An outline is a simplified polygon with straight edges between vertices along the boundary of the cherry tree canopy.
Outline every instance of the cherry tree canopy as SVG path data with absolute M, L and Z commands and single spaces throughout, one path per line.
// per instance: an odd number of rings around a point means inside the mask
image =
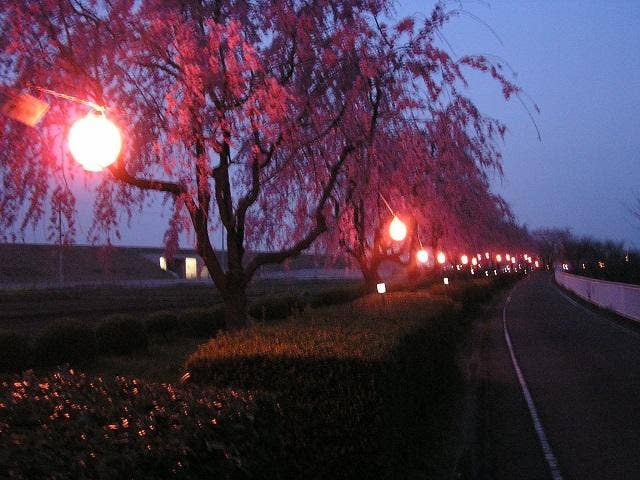
M 410 17 L 388 25 L 380 21 L 391 14 L 387 0 L 110 0 L 67 0 L 61 1 L 5 0 L 0 7 L 0 85 L 34 93 L 35 85 L 104 105 L 108 116 L 118 124 L 124 136 L 122 155 L 103 177 L 96 194 L 94 232 L 115 230 L 121 211 L 131 215 L 141 210 L 151 194 L 163 195 L 174 207 L 165 241 L 175 248 L 179 232 L 190 227 L 195 231 L 196 246 L 226 303 L 230 326 L 241 326 L 246 320 L 246 285 L 262 265 L 279 262 L 308 248 L 329 226 L 328 218 L 343 208 L 344 188 L 361 180 L 359 163 L 371 150 L 393 146 L 373 146 L 378 130 L 399 129 L 408 118 L 426 130 L 437 127 L 442 111 L 459 132 L 473 130 L 466 148 L 475 161 L 493 163 L 498 160 L 490 140 L 498 125 L 485 121 L 461 91 L 466 84 L 462 70 L 468 68 L 486 72 L 499 82 L 506 99 L 518 91 L 487 58 L 470 56 L 454 59 L 436 45 L 435 36 L 452 15 L 438 4 L 430 15 L 418 22 Z M 50 202 L 72 222 L 76 202 L 65 183 L 65 171 L 73 173 L 63 141 L 72 119 L 87 112 L 83 106 L 51 98 L 52 107 L 35 130 L 0 116 L 0 227 L 20 225 L 24 228 L 41 220 Z M 228 255 L 225 266 L 212 247 L 210 233 L 218 227 L 226 230 Z M 415 153 L 393 160 L 403 171 L 424 169 L 425 155 Z M 370 179 L 363 188 L 372 192 L 378 186 Z M 449 168 L 443 152 L 441 168 Z

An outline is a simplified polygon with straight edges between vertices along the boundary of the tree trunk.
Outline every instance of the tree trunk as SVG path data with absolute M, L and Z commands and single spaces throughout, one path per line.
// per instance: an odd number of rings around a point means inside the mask
M 248 302 L 245 285 L 241 283 L 230 282 L 226 289 L 222 294 L 224 304 L 225 322 L 226 326 L 229 331 L 236 331 L 245 328 L 250 325 L 250 317 L 248 313 Z
M 360 267 L 363 275 L 365 287 L 367 293 L 376 293 L 376 285 L 380 282 L 380 278 L 377 267 L 364 268 Z

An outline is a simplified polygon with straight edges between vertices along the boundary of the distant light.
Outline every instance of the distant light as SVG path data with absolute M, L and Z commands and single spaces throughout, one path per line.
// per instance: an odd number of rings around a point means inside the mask
M 497 270 L 494 270 L 494 275 L 497 276 Z
M 167 269 L 167 262 L 165 257 L 163 256 L 162 255 L 159 259 L 159 265 L 162 270 L 166 271 Z
M 506 254 L 506 260 L 508 263 L 511 259 L 511 255 L 510 254 Z
M 446 257 L 444 253 L 443 252 L 439 252 L 437 255 L 437 262 L 440 264 L 444 264 L 446 260 Z
M 470 268 L 472 269 L 470 270 L 472 275 L 476 274 L 475 273 L 474 268 Z
M 468 256 L 466 255 L 462 255 L 461 258 L 461 262 L 463 265 L 467 265 L 469 261 Z
M 479 252 L 477 255 L 477 259 L 480 260 L 482 259 L 482 256 Z
M 496 260 L 499 264 L 502 260 L 502 256 L 499 254 L 497 254 L 496 256 Z
M 377 291 L 379 294 L 383 294 L 386 293 L 386 287 L 385 283 L 379 283 L 375 286 L 377 287 Z
M 511 263 L 515 265 L 516 261 L 516 258 L 515 257 L 511 257 Z
M 485 252 L 485 258 L 488 259 L 490 258 L 490 256 L 489 252 Z
M 586 269 L 586 266 L 583 262 L 582 267 L 583 270 Z
M 394 216 L 394 217 L 390 224 L 389 229 L 389 233 L 391 238 L 395 241 L 400 241 L 404 240 L 407 234 L 407 228 L 405 224 L 398 217 Z
M 487 271 L 485 271 L 485 276 L 488 276 L 489 274 L 489 272 Z
M 198 275 L 197 274 L 197 259 L 193 257 L 185 257 L 185 279 L 197 279 Z
M 423 263 L 427 263 L 428 261 L 428 253 L 425 249 L 421 249 L 417 251 L 416 257 L 418 262 Z
M 85 170 L 95 172 L 101 171 L 116 161 L 121 149 L 122 141 L 121 135 L 115 124 L 109 120 L 104 115 L 91 112 L 74 123 L 69 131 L 68 140 L 69 151 L 75 160 L 82 165 Z
M 539 263 L 536 259 L 535 263 L 535 267 L 538 268 L 539 267 Z
M 475 266 L 478 264 L 478 261 L 475 256 L 474 258 L 473 256 L 472 261 L 472 265 Z
M 444 277 L 443 281 L 445 285 L 449 285 L 449 281 L 448 277 Z

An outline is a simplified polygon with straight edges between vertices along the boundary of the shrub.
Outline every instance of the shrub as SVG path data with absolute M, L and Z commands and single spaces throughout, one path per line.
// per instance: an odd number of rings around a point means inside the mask
M 429 445 L 408 462 L 403 434 L 418 419 L 428 422 L 433 418 L 428 411 L 446 412 L 440 403 L 454 404 L 456 399 L 450 390 L 458 385 L 455 351 L 462 336 L 458 317 L 439 321 L 445 312 L 457 308 L 450 300 L 435 300 L 426 292 L 396 292 L 388 294 L 385 307 L 376 295 L 364 296 L 352 304 L 310 311 L 282 322 L 256 325 L 244 331 L 223 333 L 203 346 L 187 360 L 187 367 L 193 380 L 222 388 L 229 387 L 272 393 L 283 414 L 270 418 L 262 415 L 258 425 L 268 457 L 254 474 L 260 478 L 305 478 L 312 470 L 317 478 L 398 478 L 417 477 L 413 462 L 424 462 L 425 452 L 431 452 L 428 460 L 432 461 L 446 426 L 452 423 L 451 416 L 437 420 L 439 429 L 424 430 L 432 436 L 419 440 Z M 403 402 L 397 391 L 428 393 L 424 403 Z M 403 374 L 408 366 L 414 369 L 410 375 Z M 420 336 L 420 341 L 408 341 L 416 335 Z M 437 322 L 441 331 L 433 328 Z
M 256 434 L 255 403 L 249 395 L 233 391 L 222 391 L 194 386 L 176 386 L 164 384 L 144 384 L 136 380 L 119 377 L 111 382 L 69 370 L 42 377 L 31 374 L 0 384 L 0 461 L 4 478 L 20 479 L 53 478 L 80 478 L 103 479 L 132 478 L 144 480 L 172 478 L 193 479 L 216 478 L 247 478 L 246 470 L 257 471 L 254 460 L 264 458 L 261 445 L 262 439 Z M 261 409 L 274 420 L 279 413 L 265 400 L 260 400 Z
M 9 372 L 13 373 L 21 371 L 29 367 L 32 360 L 32 348 L 27 336 L 19 333 L 8 331 L 0 331 L 0 372 Z
M 258 300 L 251 305 L 249 309 L 249 314 L 253 317 L 260 321 L 268 321 L 284 319 L 295 312 L 304 310 L 305 306 L 305 302 L 298 296 L 285 294 L 266 296 Z
M 81 364 L 92 361 L 96 354 L 96 340 L 93 328 L 77 320 L 71 319 L 54 320 L 46 326 L 35 339 L 34 352 L 35 362 L 39 365 L 58 365 L 66 363 Z
M 178 316 L 178 320 L 184 333 L 197 338 L 209 338 L 215 336 L 218 331 L 224 328 L 224 317 L 222 311 L 218 309 L 193 308 L 182 311 Z
M 100 353 L 113 354 L 128 354 L 138 350 L 146 349 L 148 342 L 148 336 L 143 322 L 130 315 L 113 315 L 106 318 L 100 323 L 96 329 L 96 336 L 98 347 Z
M 160 311 L 149 314 L 146 318 L 144 323 L 148 334 L 161 336 L 167 341 L 172 333 L 174 335 L 182 332 L 182 327 L 177 314 L 169 311 Z
M 309 297 L 309 305 L 313 308 L 340 304 L 352 301 L 363 295 L 363 290 L 359 287 L 347 287 L 343 288 L 328 289 L 315 293 Z

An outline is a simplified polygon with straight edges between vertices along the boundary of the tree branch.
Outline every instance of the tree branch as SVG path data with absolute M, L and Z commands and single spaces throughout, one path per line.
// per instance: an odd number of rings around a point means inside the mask
M 257 269 L 266 264 L 280 263 L 290 257 L 298 256 L 301 252 L 307 248 L 323 233 L 327 230 L 326 220 L 323 211 L 327 201 L 337 181 L 338 176 L 343 164 L 351 153 L 356 150 L 357 146 L 353 144 L 349 144 L 344 146 L 338 160 L 331 169 L 329 179 L 324 188 L 315 210 L 315 226 L 308 232 L 306 236 L 297 242 L 290 248 L 276 252 L 266 252 L 257 254 L 249 264 L 246 270 L 246 278 L 251 278 Z

